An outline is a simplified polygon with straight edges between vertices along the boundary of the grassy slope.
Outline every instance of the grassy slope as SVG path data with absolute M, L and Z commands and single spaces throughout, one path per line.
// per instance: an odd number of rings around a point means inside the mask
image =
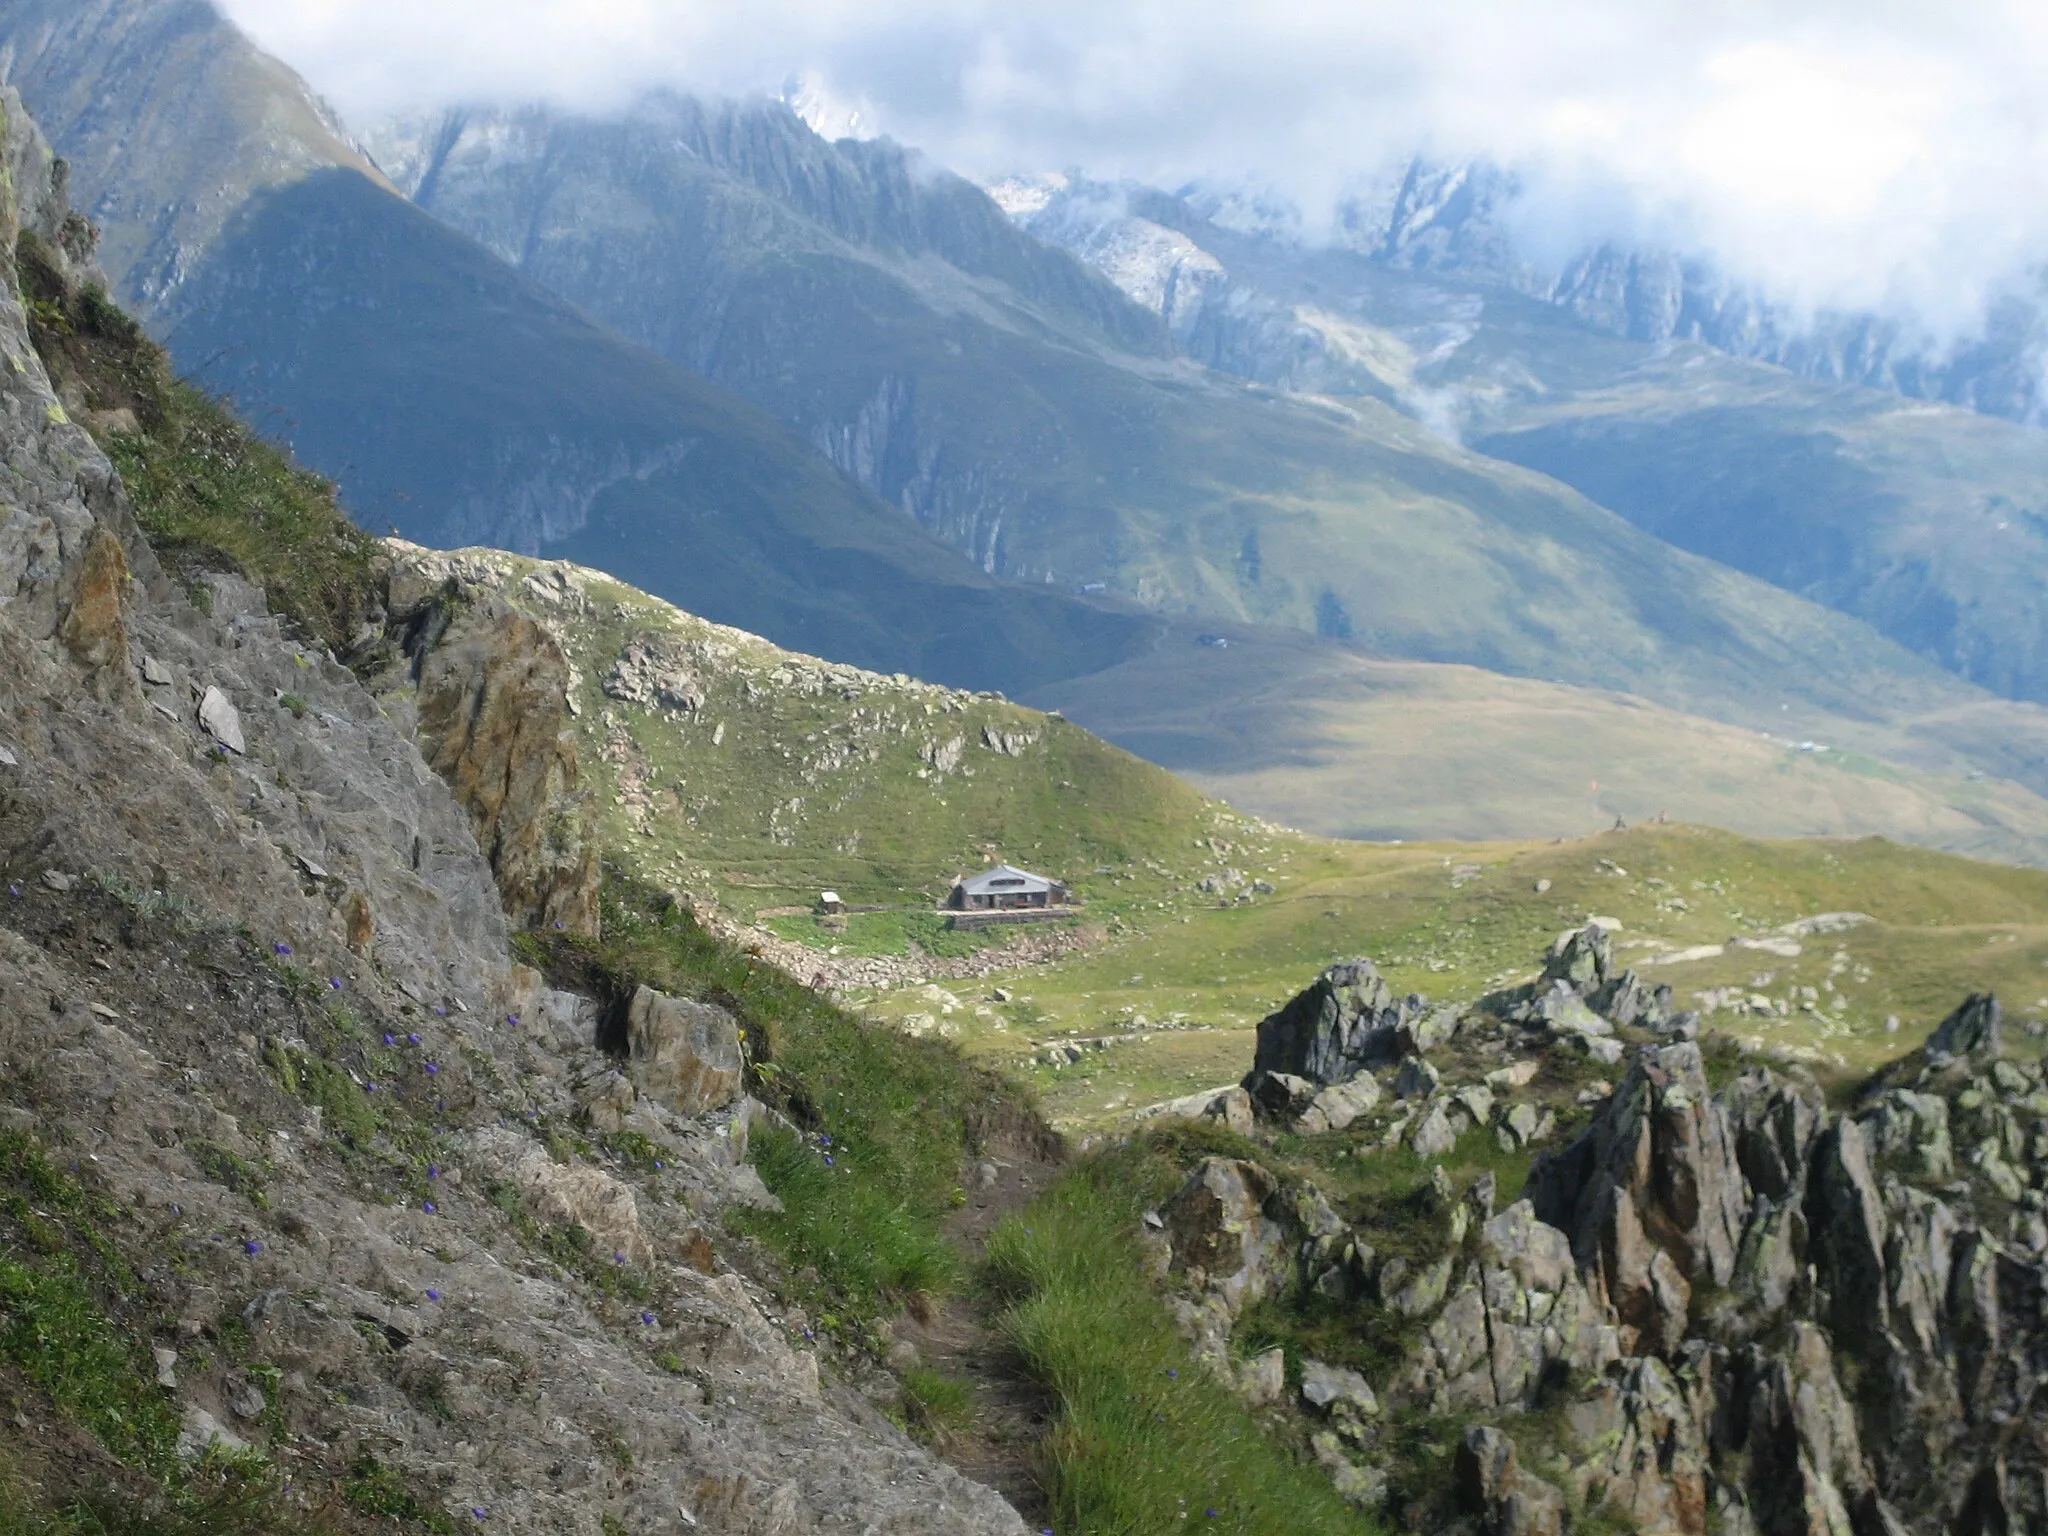
M 1778 842 L 1685 826 L 1649 826 L 1577 841 L 1385 845 L 1320 840 L 1245 817 L 1069 725 L 1007 703 L 828 666 L 693 618 L 600 574 L 481 551 L 463 554 L 563 635 L 578 668 L 584 757 L 604 798 L 602 833 L 621 869 L 639 882 L 717 899 L 743 918 L 810 903 L 828 885 L 855 901 L 929 903 L 960 868 L 1000 854 L 1073 878 L 1109 943 L 1053 966 L 949 991 L 910 988 L 871 999 L 884 1016 L 924 1013 L 959 1027 L 971 1054 L 1019 1066 L 1049 1037 L 1133 1032 L 1139 1017 L 1160 1028 L 1070 1068 L 1027 1067 L 1057 1115 L 1073 1124 L 1239 1076 L 1257 1019 L 1335 957 L 1369 953 L 1403 985 L 1440 997 L 1470 996 L 1530 971 L 1553 934 L 1595 913 L 1618 918 L 1643 952 L 1711 944 L 1827 910 L 1862 910 L 1878 921 L 1831 939 L 1809 940 L 1797 961 L 1749 950 L 1656 970 L 1682 993 L 1757 981 L 1773 998 L 1833 980 L 1846 1005 L 1779 1021 L 1723 1016 L 1745 1039 L 1866 1063 L 1894 1046 L 1883 1020 L 1897 1013 L 1909 1038 L 1969 989 L 1994 983 L 2022 1010 L 2048 991 L 2035 977 L 2048 948 L 2048 872 L 1982 863 L 1872 838 Z M 1909 775 L 1770 750 L 1746 762 L 1708 726 L 1556 689 L 1573 703 L 1549 739 L 1602 732 L 1644 754 L 1681 730 L 1706 739 L 1696 756 L 1655 759 L 1667 779 L 1694 770 L 1699 791 L 1758 818 L 1806 814 L 1791 797 L 1802 792 L 1833 813 L 1930 815 L 1941 802 Z M 1530 805 L 1535 754 L 1471 728 L 1513 708 L 1468 671 L 1434 684 L 1392 671 L 1382 764 L 1435 727 L 1465 731 L 1424 770 L 1403 766 L 1412 806 L 1440 805 L 1470 788 L 1481 804 Z M 604 674 L 632 635 L 671 635 L 689 658 L 705 700 L 695 714 L 624 704 L 603 695 Z M 936 941 L 894 912 L 827 927 L 806 915 L 775 918 L 776 927 L 822 951 L 902 952 L 908 938 Z M 1278 890 L 1226 908 L 1196 886 L 1231 867 Z M 1041 735 L 1019 758 L 980 746 L 982 726 Z M 957 738 L 962 772 L 933 774 L 924 749 Z M 1962 804 L 1974 790 L 1995 806 L 1996 788 L 1954 781 L 1944 787 Z M 1360 803 L 1376 805 L 1379 789 L 1360 771 Z M 1606 801 L 1580 809 L 1578 826 L 1612 809 Z
M 174 378 L 167 355 L 99 291 L 72 288 L 32 237 L 23 236 L 17 251 L 16 276 L 34 341 L 58 394 L 80 411 L 124 477 L 140 524 L 164 563 L 173 570 L 233 569 L 266 586 L 274 606 L 310 637 L 340 650 L 371 609 L 373 543 L 346 517 L 329 482 L 300 468 L 248 429 L 223 403 Z
M 969 694 L 793 655 L 754 636 L 698 619 L 600 573 L 488 551 L 464 551 L 456 558 L 504 573 L 513 596 L 561 635 L 575 665 L 583 757 L 603 797 L 601 832 L 623 869 L 651 884 L 714 898 L 746 918 L 763 909 L 814 904 L 820 889 L 835 888 L 851 902 L 934 905 L 955 877 L 1000 855 L 1087 883 L 1094 868 L 1140 863 L 1238 820 L 1182 782 L 1071 725 L 985 694 Z M 630 638 L 660 636 L 682 647 L 703 697 L 695 712 L 623 703 L 604 694 L 605 677 Z M 549 602 L 552 582 L 527 575 L 561 571 L 579 597 Z M 1012 756 L 986 745 L 984 731 L 1032 739 Z M 958 743 L 952 772 L 932 765 L 950 743 Z

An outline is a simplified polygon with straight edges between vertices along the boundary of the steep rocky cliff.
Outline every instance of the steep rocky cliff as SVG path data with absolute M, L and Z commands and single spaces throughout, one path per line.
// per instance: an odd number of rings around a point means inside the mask
M 589 909 L 588 853 L 560 861 L 550 819 L 574 772 L 558 751 L 561 657 L 502 613 L 443 613 L 416 641 L 418 713 L 377 698 L 224 559 L 166 575 L 105 452 L 57 399 L 12 285 L 0 299 L 0 862 L 0 1218 L 0 1510 L 24 1523 L 79 1500 L 116 1524 L 151 1509 L 216 1530 L 356 1529 L 667 1530 L 1021 1531 L 1002 1500 L 952 1473 L 820 1371 L 802 1333 L 720 1256 L 723 1210 L 773 1201 L 741 1160 L 762 1108 L 743 1094 L 737 1024 L 720 1007 L 636 994 L 630 1038 L 598 1044 L 605 999 L 550 989 L 508 957 L 509 920 L 580 925 Z M 65 208 L 58 164 L 8 92 L 2 256 L 32 236 L 76 285 L 93 284 L 89 228 Z M 629 1142 L 586 1141 L 570 1120 L 602 1096 Z

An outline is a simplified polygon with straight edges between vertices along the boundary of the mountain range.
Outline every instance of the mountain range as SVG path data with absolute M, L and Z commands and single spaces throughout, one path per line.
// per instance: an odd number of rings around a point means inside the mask
M 1398 835 L 1502 826 L 1496 789 L 1418 818 L 1359 805 L 1358 741 L 1393 696 L 1512 718 L 1553 817 L 1676 812 L 1712 799 L 1700 761 L 1644 738 L 1640 702 L 1747 732 L 1791 763 L 1801 742 L 1866 755 L 1879 783 L 1926 774 L 1965 830 L 1929 834 L 1957 845 L 2020 851 L 2012 817 L 1984 808 L 1970 775 L 2003 776 L 2023 799 L 2048 789 L 2041 571 L 2048 558 L 2048 456 L 2029 427 L 1810 379 L 1698 343 L 1615 335 L 1506 274 L 1476 181 L 1410 199 L 1399 253 L 1308 247 L 1213 200 L 1072 182 L 989 193 L 889 141 L 825 141 L 785 104 L 657 96 L 606 120 L 509 104 L 349 128 L 205 3 L 19 0 L 0 13 L 0 63 L 63 154 L 114 285 L 193 374 L 334 479 L 361 523 L 441 546 L 483 542 L 613 570 L 690 611 L 867 668 L 1028 696 L 1280 815 L 1267 769 L 1289 774 L 1284 814 L 1316 828 Z M 1499 750 L 1466 732 L 1409 739 L 1419 780 L 1492 786 Z M 1664 791 L 1619 803 L 1576 784 L 1618 780 L 1616 753 Z M 1359 689 L 1357 665 L 1414 664 L 1399 690 Z

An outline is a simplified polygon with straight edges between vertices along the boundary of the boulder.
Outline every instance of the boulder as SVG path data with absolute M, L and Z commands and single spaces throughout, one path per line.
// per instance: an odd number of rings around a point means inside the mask
M 1411 1058 L 1403 1062 L 1395 1077 L 1393 1091 L 1396 1099 L 1425 1098 L 1436 1091 L 1441 1079 L 1438 1069 L 1425 1060 L 1418 1058 Z
M 1612 936 L 1605 925 L 1589 924 L 1582 928 L 1561 934 L 1553 943 L 1546 958 L 1539 985 L 1539 990 L 1548 991 L 1553 983 L 1562 983 L 1582 998 L 1593 996 L 1614 979 Z
M 1935 1029 L 1926 1042 L 1925 1050 L 1930 1062 L 1941 1063 L 1959 1057 L 1997 1057 L 2001 1051 L 2001 1008 L 1994 994 L 1982 993 L 1971 995 Z
M 1195 1120 L 1208 1119 L 1218 1121 L 1234 1132 L 1247 1135 L 1253 1128 L 1253 1100 L 1243 1086 L 1234 1084 L 1148 1106 L 1139 1111 L 1137 1118 L 1141 1120 L 1160 1118 Z
M 637 1089 L 684 1115 L 700 1114 L 727 1105 L 741 1093 L 744 1062 L 736 1021 L 730 1013 L 713 1005 L 674 998 L 642 985 L 630 1000 L 625 1019 L 628 1073 Z
M 1276 1346 L 1237 1363 L 1233 1377 L 1234 1383 L 1241 1398 L 1251 1406 L 1269 1406 L 1280 1402 L 1285 1394 L 1285 1350 Z
M 1445 1105 L 1440 1102 L 1431 1105 L 1409 1133 L 1409 1145 L 1417 1155 L 1425 1158 L 1444 1156 L 1455 1147 L 1458 1137 L 1458 1129 L 1453 1125 Z
M 1380 1406 L 1371 1387 L 1359 1372 L 1311 1359 L 1302 1362 L 1301 1397 L 1314 1409 L 1334 1416 L 1345 1415 L 1361 1418 L 1376 1416 Z
M 209 685 L 204 691 L 197 708 L 197 718 L 200 725 L 222 747 L 239 755 L 246 753 L 246 745 L 238 711 L 219 687 Z
M 1331 966 L 1315 982 L 1259 1024 L 1253 1072 L 1285 1073 L 1321 1084 L 1340 1083 L 1367 1069 L 1392 1063 L 1402 1052 L 1403 1027 L 1422 1016 L 1424 1004 L 1419 996 L 1397 999 L 1371 962 L 1361 958 Z
M 1291 1270 L 1285 1228 L 1266 1213 L 1265 1204 L 1278 1191 L 1278 1181 L 1257 1163 L 1211 1156 L 1197 1166 L 1159 1213 L 1171 1250 L 1169 1273 L 1182 1277 L 1190 1290 L 1216 1296 L 1228 1318 L 1234 1321 L 1244 1307 L 1271 1294 Z
M 1344 1130 L 1360 1116 L 1376 1106 L 1381 1096 L 1379 1084 L 1370 1073 L 1361 1073 L 1345 1082 L 1326 1087 L 1318 1091 L 1301 1115 L 1297 1128 L 1304 1134 L 1317 1134 Z
M 1560 979 L 1537 991 L 1516 1015 L 1522 1023 L 1545 1026 L 1557 1035 L 1595 1038 L 1613 1035 L 1613 1025 L 1595 1012 L 1567 982 Z
M 1242 1084 L 1255 1113 L 1277 1120 L 1294 1120 L 1303 1114 L 1315 1098 L 1318 1088 L 1314 1081 L 1289 1073 L 1256 1069 Z

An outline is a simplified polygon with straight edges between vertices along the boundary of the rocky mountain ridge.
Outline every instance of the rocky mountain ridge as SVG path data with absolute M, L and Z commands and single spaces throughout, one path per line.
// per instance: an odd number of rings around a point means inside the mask
M 1516 175 L 1484 160 L 1442 165 L 1417 157 L 1339 203 L 1331 231 L 1333 243 L 1392 269 L 1432 273 L 1528 295 L 1610 335 L 1642 342 L 1692 341 L 1821 381 L 1867 386 L 2030 423 L 2039 422 L 2038 363 L 2044 341 L 2041 296 L 2023 286 L 1992 298 L 1978 335 L 1963 337 L 1943 352 L 1915 339 L 1910 326 L 1873 314 L 1826 310 L 1803 320 L 1684 251 L 1600 243 L 1553 265 L 1531 259 L 1516 237 L 1515 204 L 1524 191 Z M 1286 238 L 1299 233 L 1302 215 L 1283 198 L 1218 187 L 1187 188 L 1190 203 L 1225 227 Z

